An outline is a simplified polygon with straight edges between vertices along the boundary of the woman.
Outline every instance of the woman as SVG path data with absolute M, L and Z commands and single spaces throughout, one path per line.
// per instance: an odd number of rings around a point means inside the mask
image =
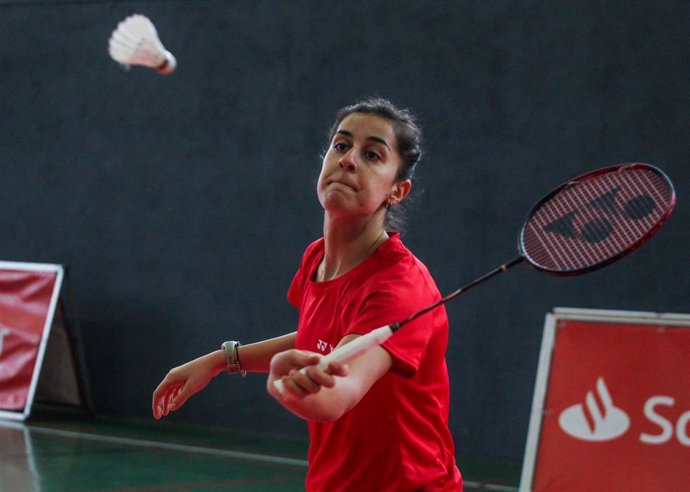
M 298 332 L 240 347 L 237 342 L 226 342 L 221 349 L 170 371 L 153 394 L 153 411 L 156 419 L 178 408 L 193 394 L 205 387 L 212 377 L 225 370 L 269 372 L 267 390 L 285 408 L 308 421 L 311 442 L 306 487 L 308 491 L 408 491 L 421 490 L 462 491 L 462 480 L 454 459 L 454 445 L 448 428 L 449 386 L 445 357 L 449 324 L 443 306 L 417 319 L 384 343 L 346 365 L 331 363 L 327 371 L 319 370 L 315 364 L 331 350 L 378 327 L 399 320 L 441 297 L 426 267 L 403 245 L 398 234 L 385 229 L 397 206 L 410 194 L 412 174 L 420 157 L 421 133 L 411 114 L 382 99 L 370 99 L 340 110 L 334 123 L 317 186 L 317 194 L 324 211 L 324 236 L 307 247 L 288 292 L 288 299 L 299 311 Z M 280 378 L 285 392 L 278 393 L 273 383 Z

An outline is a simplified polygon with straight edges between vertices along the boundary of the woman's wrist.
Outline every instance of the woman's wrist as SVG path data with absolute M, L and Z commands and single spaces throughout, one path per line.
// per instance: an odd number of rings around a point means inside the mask
M 225 353 L 223 349 L 219 349 L 209 353 L 202 357 L 208 362 L 206 362 L 212 369 L 213 378 L 214 377 L 227 370 L 226 366 L 226 362 Z
M 238 373 L 244 377 L 246 375 L 247 371 L 242 365 L 239 355 L 239 347 L 242 345 L 237 341 L 227 341 L 222 344 L 221 349 L 223 350 L 225 357 L 225 370 L 232 374 Z

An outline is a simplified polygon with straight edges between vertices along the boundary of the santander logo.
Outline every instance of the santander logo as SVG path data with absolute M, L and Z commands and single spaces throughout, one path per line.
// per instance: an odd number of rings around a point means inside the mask
M 623 436 L 630 427 L 630 418 L 627 413 L 615 405 L 603 377 L 598 377 L 596 384 L 596 390 L 587 392 L 584 402 L 576 404 L 565 409 L 560 415 L 558 420 L 560 428 L 567 434 L 575 439 L 592 442 L 609 441 Z M 658 411 L 662 408 L 665 414 L 673 410 L 676 402 L 675 398 L 667 395 L 655 395 L 648 398 L 643 405 L 643 414 L 647 422 L 643 424 L 645 429 L 657 430 L 656 434 L 645 431 L 641 432 L 638 437 L 639 442 L 648 445 L 663 445 L 675 439 L 681 446 L 690 447 L 690 409 L 678 415 L 675 425 L 668 417 Z
M 585 401 L 565 409 L 559 416 L 559 425 L 564 432 L 577 439 L 588 441 L 607 441 L 622 436 L 630 426 L 630 419 L 624 411 L 614 405 L 612 398 L 603 378 L 599 377 L 596 383 L 596 391 L 588 391 L 585 397 Z

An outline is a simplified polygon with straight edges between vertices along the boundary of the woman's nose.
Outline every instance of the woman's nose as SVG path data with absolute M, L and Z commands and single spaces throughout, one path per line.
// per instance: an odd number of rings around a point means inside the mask
M 357 167 L 356 161 L 352 149 L 351 149 L 341 157 L 339 161 L 339 166 L 343 169 L 349 171 L 356 171 Z

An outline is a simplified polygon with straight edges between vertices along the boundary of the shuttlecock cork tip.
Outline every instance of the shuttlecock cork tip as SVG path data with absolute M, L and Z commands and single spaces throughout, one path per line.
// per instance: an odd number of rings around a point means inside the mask
M 160 66 L 156 67 L 156 71 L 162 75 L 169 75 L 173 73 L 177 67 L 177 63 L 176 59 L 172 53 L 166 50 L 164 53 L 165 60 Z

